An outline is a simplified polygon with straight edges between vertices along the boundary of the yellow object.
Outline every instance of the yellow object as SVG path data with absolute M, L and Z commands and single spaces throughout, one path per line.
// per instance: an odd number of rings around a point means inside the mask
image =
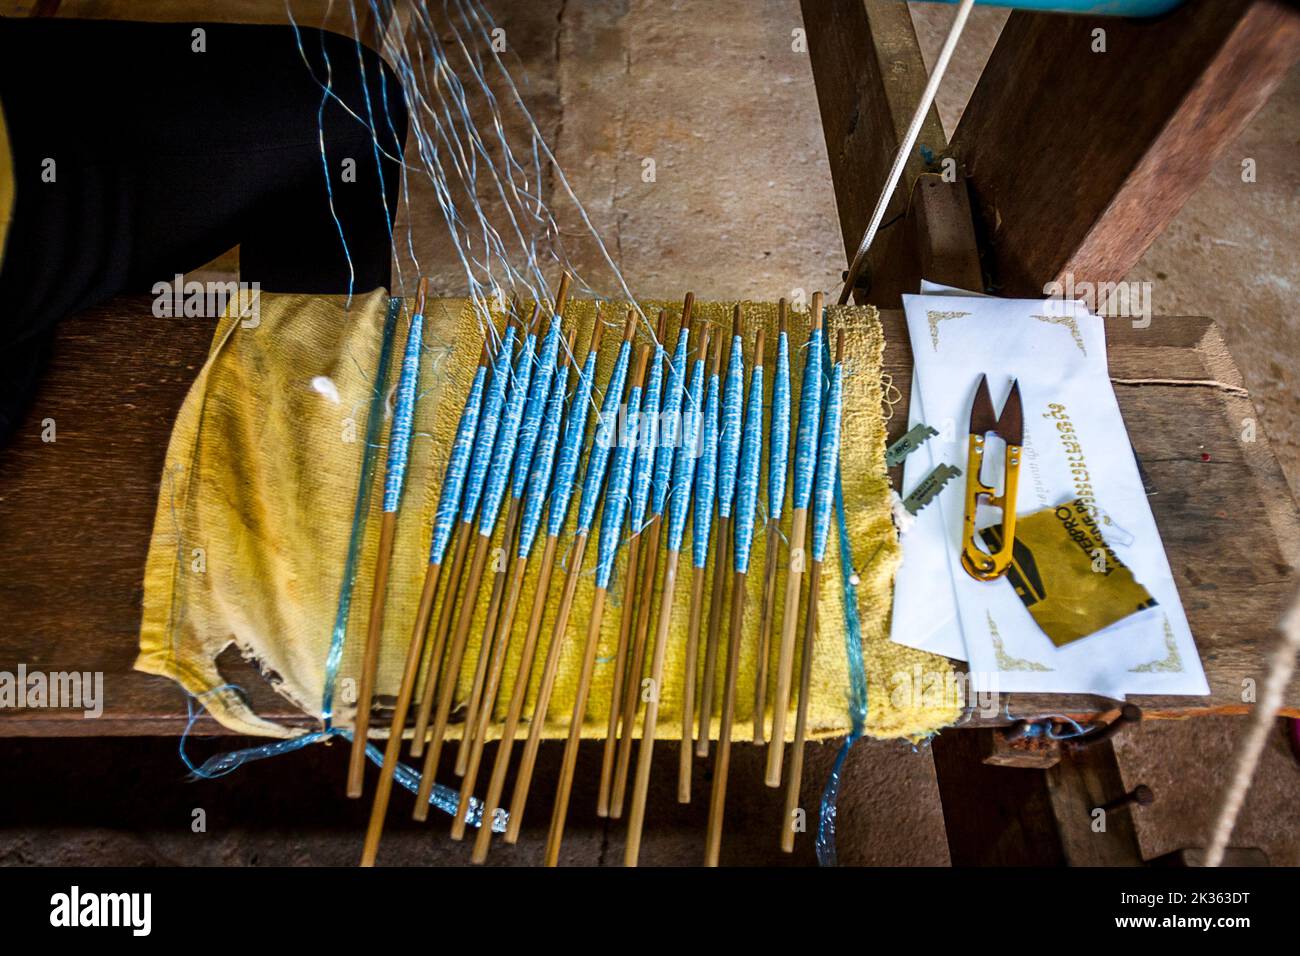
M 1156 601 L 1105 541 L 1096 518 L 1096 509 L 1080 499 L 1042 510 L 1020 519 L 1013 538 L 1014 556 L 1007 578 L 1033 618 L 1055 646 L 1061 647 L 1097 632 L 1138 611 L 1154 606 Z M 992 549 L 1006 546 L 1001 525 L 980 532 Z
M 12 156 L 3 109 L 0 104 L 0 266 L 3 265 L 7 234 L 12 220 L 15 195 L 15 180 Z
M 214 661 L 231 642 L 262 669 L 280 693 L 309 715 L 320 718 L 326 659 L 335 620 L 364 449 L 366 421 L 374 388 L 388 296 L 381 290 L 353 299 L 262 294 L 254 318 L 227 317 L 220 321 L 209 356 L 178 415 L 171 437 L 146 570 L 139 670 L 172 677 L 199 698 L 223 725 L 240 732 L 287 737 L 301 733 L 254 715 L 239 694 L 226 687 Z M 952 677 L 950 662 L 888 641 L 892 575 L 900 554 L 891 520 L 881 399 L 882 331 L 874 308 L 830 308 L 826 325 L 847 328 L 842 471 L 849 531 L 858 563 L 859 601 L 869 688 L 868 732 L 880 737 L 919 737 L 957 719 L 953 702 L 892 692 L 898 677 L 922 669 L 943 681 Z M 431 300 L 426 311 L 425 358 L 388 592 L 376 701 L 396 693 L 428 557 L 430 528 L 446 458 L 483 341 L 477 321 L 465 300 Z M 809 714 L 810 737 L 826 738 L 848 731 L 848 678 L 837 536 L 832 532 L 827 558 Z M 378 531 L 384 450 L 380 448 L 352 603 L 335 702 L 336 723 L 351 723 L 350 691 L 358 678 Z M 566 735 L 593 588 L 591 575 L 585 575 L 577 595 L 546 728 L 548 738 Z M 658 725 L 662 737 L 678 736 L 689 588 L 677 587 Z M 604 736 L 621 607 L 607 608 L 583 736 Z M 752 574 L 735 715 L 742 724 L 751 720 L 762 577 Z M 465 692 L 472 677 L 491 582 L 488 576 L 478 597 L 460 682 Z M 776 304 L 746 304 L 748 351 L 760 322 L 766 326 L 773 366 L 777 319 Z M 611 307 L 596 380 L 602 390 L 615 354 L 623 311 Z M 520 615 L 490 735 L 499 734 L 501 712 L 508 703 L 525 622 Z M 703 321 L 722 334 L 731 324 L 731 304 L 697 303 L 693 342 Z M 531 712 L 559 592 L 560 573 L 551 594 L 525 714 Z M 790 328 L 794 389 L 801 380 L 807 313 L 794 313 Z M 580 349 L 596 318 L 594 303 L 571 301 L 564 318 L 577 324 Z M 540 560 L 533 556 L 520 607 L 531 607 Z M 576 493 L 557 568 L 563 567 L 578 506 Z M 762 568 L 767 535 L 758 530 L 752 564 Z M 410 315 L 403 313 L 394 338 L 399 351 Z M 615 574 L 623 574 L 627 550 L 623 547 Z M 401 356 L 390 362 L 390 391 Z M 689 529 L 682 560 L 689 564 Z

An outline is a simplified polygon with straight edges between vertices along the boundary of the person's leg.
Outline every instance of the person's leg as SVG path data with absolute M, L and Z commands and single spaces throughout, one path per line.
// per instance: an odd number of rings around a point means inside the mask
M 354 40 L 305 28 L 297 36 L 290 27 L 48 20 L 0 20 L 0 95 L 9 129 L 16 181 L 14 215 L 0 276 L 0 348 L 11 387 L 0 386 L 0 433 L 15 413 L 25 352 L 34 357 L 56 320 L 123 291 L 142 292 L 241 244 L 241 280 L 259 282 L 262 290 L 334 293 L 388 286 L 391 251 L 388 209 L 395 213 L 401 166 L 391 159 L 376 163 L 368 119 L 373 116 L 379 141 L 390 156 L 400 156 L 407 121 L 396 79 L 368 49 L 360 62 Z M 320 108 L 327 58 L 335 93 L 352 112 L 331 98 Z M 351 253 L 353 277 L 343 251 L 340 228 Z

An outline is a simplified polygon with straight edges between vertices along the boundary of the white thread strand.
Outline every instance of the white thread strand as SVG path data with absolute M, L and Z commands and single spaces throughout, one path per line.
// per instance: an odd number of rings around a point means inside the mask
M 943 76 L 974 4 L 974 0 L 961 0 L 955 19 L 940 52 L 904 138 L 900 144 L 888 177 L 850 266 L 846 280 L 838 300 L 839 305 L 846 304 L 864 264 L 866 255 L 879 229 L 887 207 L 897 187 L 908 158 L 911 154 L 926 116 L 933 102 Z
M 1232 776 L 1222 800 L 1204 861 L 1205 867 L 1219 867 L 1238 816 L 1250 787 L 1264 747 L 1274 724 L 1274 718 L 1283 705 L 1283 695 L 1295 669 L 1297 656 L 1300 652 L 1300 595 L 1280 623 L 1281 635 L 1271 659 L 1263 690 L 1252 714 L 1251 724 L 1239 747 Z

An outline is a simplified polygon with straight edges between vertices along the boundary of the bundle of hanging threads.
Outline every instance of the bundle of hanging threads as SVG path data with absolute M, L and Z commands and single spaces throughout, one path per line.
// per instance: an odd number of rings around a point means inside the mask
M 761 326 L 746 358 L 744 309 L 735 305 L 730 336 L 693 325 L 694 295 L 687 293 L 677 316 L 661 309 L 653 339 L 636 344 L 640 309 L 603 307 L 581 358 L 574 352 L 576 331 L 563 321 L 571 281 L 564 275 L 554 301 L 512 307 L 504 329 L 489 332 L 461 412 L 430 529 L 428 569 L 412 628 L 362 855 L 363 866 L 375 863 L 410 711 L 416 709 L 411 755 L 424 758 L 414 816 L 425 818 L 452 711 L 464 711 L 455 766 L 461 782 L 450 834 L 457 840 L 480 819 L 471 859 L 482 863 L 490 852 L 494 822 L 503 823 L 507 843 L 518 839 L 580 577 L 594 573 L 595 596 L 581 635 L 581 661 L 545 849 L 545 863 L 557 865 L 568 813 L 582 728 L 589 716 L 606 726 L 596 814 L 628 820 L 625 864 L 637 865 L 652 773 L 660 695 L 642 693 L 643 680 L 657 690 L 667 678 L 669 620 L 688 517 L 692 519 L 690 624 L 685 655 L 679 801 L 691 800 L 692 752 L 708 756 L 714 668 L 724 673 L 704 851 L 706 864 L 719 863 L 743 639 L 756 633 L 760 660 L 777 640 L 773 725 L 764 727 L 766 671 L 755 681 L 755 742 L 768 741 L 768 785 L 786 788 L 786 819 L 772 822 L 784 849 L 793 849 L 820 582 L 838 465 L 843 369 L 843 330 L 829 357 L 820 292 L 812 299 L 797 422 L 793 423 L 786 302 L 781 300 L 770 401 L 765 390 L 766 340 Z M 400 506 L 419 370 L 425 287 L 423 281 L 409 328 L 390 429 L 381 526 L 348 779 L 348 794 L 360 796 L 396 513 Z M 617 559 L 626 542 L 628 551 L 608 712 L 587 714 L 598 643 Z M 760 625 L 746 630 L 746 581 L 758 514 L 765 449 L 768 541 Z M 512 646 L 519 656 L 495 758 L 484 779 L 482 761 Z M 518 620 L 522 584 L 546 515 L 538 591 L 525 621 Z M 594 381 L 606 325 L 616 316 L 622 331 L 607 380 Z M 471 623 L 482 604 L 488 608 L 476 662 L 466 654 Z M 505 788 L 522 721 L 529 729 L 508 805 Z M 506 561 L 487 568 L 503 505 Z M 786 574 L 785 615 L 778 632 L 772 619 L 781 568 Z M 785 715 L 796 704 L 792 755 L 784 775 Z M 793 490 L 788 546 L 779 556 L 787 481 Z M 530 677 L 540 662 L 541 674 L 532 713 L 525 714 Z M 798 622 L 804 573 L 808 576 L 806 621 Z M 713 560 L 715 585 L 706 603 L 705 570 Z M 593 526 L 597 537 L 594 568 L 585 559 Z M 572 541 L 562 541 L 576 496 Z M 552 620 L 546 621 L 552 591 L 560 593 Z M 561 549 L 567 552 L 562 576 L 555 571 Z M 633 732 L 643 702 L 639 748 Z M 677 328 L 672 348 L 666 347 L 670 324 Z M 544 629 L 550 637 L 539 663 Z

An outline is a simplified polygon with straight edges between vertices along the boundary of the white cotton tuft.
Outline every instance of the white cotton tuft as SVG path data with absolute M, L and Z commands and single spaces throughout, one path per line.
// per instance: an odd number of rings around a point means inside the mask
M 316 376 L 311 380 L 311 385 L 314 390 L 331 401 L 332 403 L 337 405 L 341 403 L 340 397 L 336 386 L 332 379 L 327 376 Z

